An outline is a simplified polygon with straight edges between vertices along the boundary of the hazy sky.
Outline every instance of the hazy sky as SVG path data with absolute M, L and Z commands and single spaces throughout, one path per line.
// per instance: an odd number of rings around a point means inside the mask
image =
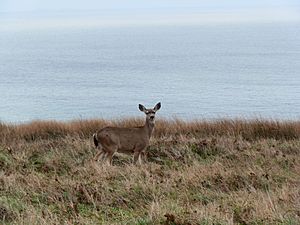
M 74 26 L 97 26 L 140 25 L 163 24 L 201 24 L 218 23 L 271 22 L 300 21 L 300 0 L 109 0 L 111 1 L 103 0 L 0 0 L 0 28 L 23 27 Z
M 283 8 L 281 7 L 290 8 L 299 7 L 300 1 L 298 0 L 109 0 L 111 1 L 103 0 L 34 0 L 0 0 L 0 11 L 5 12 L 25 11 L 54 10 L 90 10 L 113 9 L 136 9 L 137 11 L 141 9 L 186 8 L 194 8 L 212 10 L 217 10 L 219 9 L 224 10 L 252 8 L 260 9 L 277 8 Z

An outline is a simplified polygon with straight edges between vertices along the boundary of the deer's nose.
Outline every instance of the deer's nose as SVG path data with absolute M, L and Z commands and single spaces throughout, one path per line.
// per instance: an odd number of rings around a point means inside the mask
M 154 116 L 150 116 L 150 119 L 154 119 Z

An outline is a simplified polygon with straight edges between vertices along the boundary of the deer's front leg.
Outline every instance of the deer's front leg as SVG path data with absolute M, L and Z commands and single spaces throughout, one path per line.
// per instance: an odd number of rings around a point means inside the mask
M 133 156 L 133 160 L 134 164 L 136 164 L 140 157 L 140 152 L 136 151 L 135 151 Z
M 140 150 L 138 150 L 134 152 L 133 160 L 134 164 L 137 164 L 137 161 L 139 165 L 142 165 L 142 153 L 144 149 Z
M 133 160 L 136 165 L 138 161 L 139 166 L 140 164 L 141 166 L 143 162 L 142 159 L 142 153 L 145 152 L 146 147 L 144 146 L 146 145 L 143 145 L 141 146 L 134 151 L 134 153 Z

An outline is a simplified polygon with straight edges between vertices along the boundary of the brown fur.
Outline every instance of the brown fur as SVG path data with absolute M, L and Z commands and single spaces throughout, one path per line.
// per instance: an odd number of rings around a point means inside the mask
M 139 104 L 139 109 L 146 114 L 146 121 L 143 127 L 130 128 L 110 127 L 106 127 L 102 129 L 94 134 L 94 142 L 96 147 L 99 147 L 99 152 L 95 155 L 95 160 L 106 159 L 109 164 L 111 164 L 114 153 L 118 152 L 128 154 L 133 153 L 133 159 L 135 164 L 138 160 L 141 165 L 141 155 L 146 149 L 149 145 L 149 141 L 154 127 L 154 123 L 155 115 L 156 111 L 160 109 L 160 102 L 152 109 L 147 109 L 143 106 Z

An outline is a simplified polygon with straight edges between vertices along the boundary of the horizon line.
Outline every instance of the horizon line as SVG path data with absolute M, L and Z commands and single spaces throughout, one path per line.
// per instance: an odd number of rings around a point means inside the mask
M 164 26 L 168 25 L 172 26 L 203 25 L 223 25 L 246 24 L 259 24 L 289 22 L 300 22 L 300 15 L 294 11 L 286 10 L 276 10 L 243 10 L 219 11 L 215 11 L 199 13 L 152 13 L 128 15 L 128 13 L 118 14 L 99 14 L 85 15 L 89 12 L 93 12 L 96 13 L 101 11 L 94 10 L 70 12 L 63 15 L 52 15 L 56 13 L 61 13 L 65 11 L 48 12 L 51 14 L 25 16 L 27 13 L 18 17 L 6 17 L 2 15 L 3 18 L 0 17 L 0 30 L 13 30 L 40 29 L 63 28 L 80 28 L 123 27 L 158 26 Z

